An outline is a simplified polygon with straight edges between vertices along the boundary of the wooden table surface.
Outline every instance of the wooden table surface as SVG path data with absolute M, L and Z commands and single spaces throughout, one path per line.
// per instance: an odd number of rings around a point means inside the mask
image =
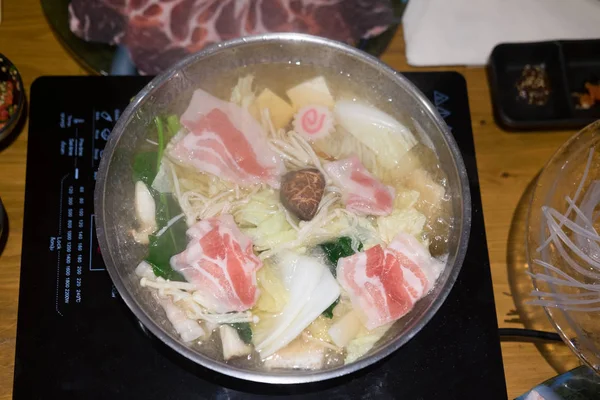
M 551 155 L 573 132 L 506 133 L 494 123 L 489 90 L 484 69 L 458 67 L 453 69 L 463 74 L 467 82 L 488 243 L 492 272 L 498 322 L 501 327 L 533 327 L 543 329 L 552 329 L 540 310 L 523 306 L 523 299 L 531 289 L 530 283 L 524 274 L 523 239 L 525 204 L 531 182 Z M 27 135 L 27 124 L 19 137 L 5 149 L 0 150 L 0 195 L 5 206 L 10 223 L 8 243 L 0 257 L 0 399 L 11 399 L 13 373 L 21 250 Z M 43 75 L 83 75 L 89 73 L 76 63 L 55 37 L 43 15 L 38 0 L 5 1 L 0 28 L 0 52 L 13 61 L 21 72 L 27 91 L 36 78 Z M 563 371 L 578 365 L 577 359 L 561 344 L 542 346 L 526 343 L 502 342 L 502 350 L 509 398 L 514 398 L 539 383 Z M 382 59 L 400 71 L 418 70 L 407 65 L 402 35 L 400 31 Z

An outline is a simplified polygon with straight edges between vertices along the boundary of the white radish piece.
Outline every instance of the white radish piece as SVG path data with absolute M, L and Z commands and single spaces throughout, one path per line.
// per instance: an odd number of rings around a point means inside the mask
M 314 370 L 322 368 L 324 363 L 325 347 L 316 343 L 303 340 L 297 339 L 268 358 L 264 362 L 264 366 L 269 369 L 293 369 Z
M 162 298 L 159 296 L 156 297 L 163 308 L 169 321 L 170 321 L 176 331 L 184 342 L 191 342 L 204 337 L 205 332 L 197 321 L 189 319 L 184 311 L 172 302 L 171 298 Z
M 132 232 L 134 238 L 138 243 L 147 244 L 149 241 L 148 236 L 154 232 L 157 228 L 155 216 L 156 208 L 154 200 L 147 186 L 141 181 L 137 181 L 135 185 L 135 203 L 134 201 L 136 216 L 139 224 L 138 229 Z
M 245 356 L 251 353 L 252 349 L 249 345 L 243 342 L 238 333 L 236 329 L 228 325 L 220 325 L 219 330 L 222 344 L 223 354 L 224 360 L 228 360 L 235 357 Z
M 149 263 L 145 261 L 141 261 L 138 265 L 135 270 L 136 275 L 141 278 L 145 278 L 153 280 L 157 278 L 156 277 L 153 271 L 152 267 Z
M 356 311 L 352 310 L 345 315 L 338 321 L 332 325 L 328 331 L 329 336 L 333 341 L 335 345 L 341 348 L 346 346 L 351 340 L 355 338 L 363 325 L 362 324 Z

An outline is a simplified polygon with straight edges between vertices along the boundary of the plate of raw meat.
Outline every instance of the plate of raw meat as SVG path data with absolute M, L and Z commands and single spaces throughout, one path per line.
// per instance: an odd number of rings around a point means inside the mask
M 274 32 L 296 32 L 314 34 L 354 45 L 376 56 L 380 55 L 388 45 L 397 29 L 406 1 L 398 0 L 203 0 L 41 0 L 42 6 L 48 20 L 63 43 L 80 63 L 92 71 L 105 75 L 115 72 L 115 63 L 129 63 L 131 68 L 120 68 L 120 74 L 133 74 L 156 75 L 186 56 L 212 44 L 238 37 Z

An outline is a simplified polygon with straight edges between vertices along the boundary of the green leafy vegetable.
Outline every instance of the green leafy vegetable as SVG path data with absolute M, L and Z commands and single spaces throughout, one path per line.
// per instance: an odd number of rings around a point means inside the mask
M 330 319 L 334 318 L 333 317 L 333 309 L 336 307 L 340 300 L 339 301 L 339 296 L 329 307 L 322 312 L 322 315 L 327 318 Z
M 155 117 L 154 122 L 156 127 L 158 147 L 156 151 L 147 151 L 136 154 L 133 161 L 133 177 L 134 181 L 140 180 L 146 184 L 155 200 L 156 212 L 157 233 L 161 232 L 161 236 L 149 235 L 149 251 L 145 261 L 152 265 L 154 274 L 165 279 L 176 281 L 185 281 L 184 277 L 179 273 L 173 270 L 170 264 L 170 258 L 186 249 L 187 245 L 187 239 L 186 234 L 187 226 L 183 217 L 175 221 L 162 233 L 162 229 L 175 217 L 183 213 L 177 200 L 173 195 L 156 191 L 151 186 L 160 168 L 166 146 L 171 139 L 180 129 L 179 119 L 175 114 L 165 117 Z
M 156 151 L 146 151 L 135 154 L 133 162 L 133 177 L 134 181 L 140 180 L 144 182 L 147 186 L 151 186 L 160 168 L 165 149 L 170 140 L 177 134 L 181 127 L 179 119 L 176 115 L 172 115 L 165 117 L 155 117 L 154 122 L 156 127 L 158 147 Z
M 158 147 L 156 161 L 156 171 L 160 170 L 159 169 L 166 144 L 165 143 L 165 138 L 163 128 L 163 123 L 160 117 L 156 116 L 154 120 L 157 129 L 158 143 Z
M 187 236 L 186 238 L 187 225 L 183 216 L 166 229 L 160 236 L 150 235 L 149 240 L 149 251 L 146 261 L 152 265 L 155 275 L 171 280 L 180 281 L 185 281 L 182 275 L 172 269 L 170 262 L 171 257 L 184 251 L 187 246 Z M 168 224 L 170 220 L 183 212 L 173 194 L 159 193 L 151 189 L 156 205 L 156 221 L 159 228 L 158 232 Z
M 234 323 L 228 324 L 231 326 L 236 329 L 240 337 L 244 343 L 249 344 L 252 342 L 252 336 L 253 338 L 252 330 L 249 323 L 248 322 L 245 322 L 241 323 Z
M 170 264 L 170 258 L 174 255 L 178 254 L 185 250 L 187 245 L 186 233 L 187 227 L 183 218 L 182 218 L 169 227 L 161 236 L 150 235 L 149 240 L 149 252 L 146 261 L 152 265 L 154 274 L 165 279 L 176 281 L 185 281 L 183 276 L 172 268 Z
M 334 241 L 322 243 L 320 246 L 324 252 L 327 258 L 330 263 L 330 268 L 333 275 L 336 276 L 336 267 L 339 259 L 345 257 L 355 254 L 355 252 L 352 248 L 352 238 L 344 236 L 339 238 Z M 358 250 L 362 252 L 363 246 L 359 241 Z
M 320 244 L 321 249 L 323 250 L 329 263 L 330 271 L 335 278 L 337 274 L 336 270 L 337 264 L 339 259 L 353 255 L 355 252 L 352 247 L 352 238 L 344 236 L 333 241 Z M 330 319 L 333 318 L 333 310 L 339 302 L 339 297 L 321 314 L 325 317 Z M 358 248 L 359 252 L 363 250 L 363 245 L 359 241 Z
M 150 187 L 155 178 L 157 174 L 156 164 L 157 152 L 142 152 L 135 155 L 133 163 L 133 178 L 134 182 L 141 180 L 143 182 L 149 187 Z
M 158 227 L 162 227 L 166 226 L 169 221 L 174 217 L 181 214 L 182 211 L 176 198 L 172 194 L 166 193 L 160 193 L 154 189 L 150 188 L 150 190 L 155 200 L 156 206 L 156 222 Z

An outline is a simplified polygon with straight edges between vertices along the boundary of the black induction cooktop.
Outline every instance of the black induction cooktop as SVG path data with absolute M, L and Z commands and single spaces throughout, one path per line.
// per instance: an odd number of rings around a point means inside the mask
M 472 200 L 472 230 L 466 259 L 455 285 L 437 314 L 411 341 L 387 358 L 359 372 L 327 382 L 289 386 L 257 384 L 227 377 L 190 363 L 154 338 L 147 335 L 119 297 L 105 269 L 94 232 L 93 191 L 98 164 L 107 138 L 118 117 L 133 95 L 149 81 L 144 77 L 42 77 L 32 84 L 28 147 L 24 225 L 14 383 L 14 399 L 240 399 L 279 396 L 290 398 L 341 399 L 352 398 L 451 399 L 507 399 L 500 348 L 465 81 L 460 74 L 448 72 L 406 74 L 433 102 L 450 127 L 461 150 L 468 171 Z

